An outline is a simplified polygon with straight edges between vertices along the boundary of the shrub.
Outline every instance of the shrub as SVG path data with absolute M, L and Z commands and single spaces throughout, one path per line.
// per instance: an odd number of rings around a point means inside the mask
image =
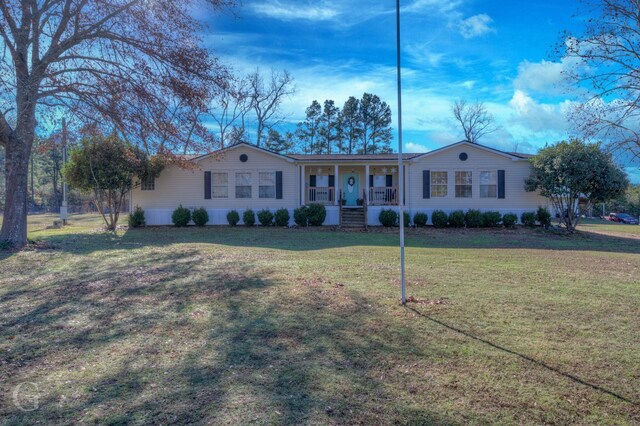
M 326 209 L 324 205 L 315 203 L 307 206 L 307 218 L 309 226 L 321 226 L 324 222 L 326 218 Z
M 406 227 L 410 227 L 411 222 L 411 218 L 409 213 L 407 212 L 403 212 L 404 222 L 404 226 Z
M 398 222 L 398 215 L 396 211 L 391 209 L 382 209 L 379 215 L 379 220 L 382 225 L 386 227 L 390 227 L 395 226 Z
M 515 228 L 515 226 L 517 222 L 517 215 L 513 213 L 508 213 L 503 216 L 503 223 L 506 228 Z
M 177 227 L 186 227 L 191 219 L 191 213 L 189 209 L 184 207 L 181 205 L 177 208 L 176 208 L 172 214 L 172 220 L 173 224 Z
M 487 211 L 482 213 L 482 226 L 487 227 L 499 227 L 503 219 L 501 213 L 497 211 Z
M 297 225 L 301 227 L 305 227 L 308 226 L 308 209 L 305 205 L 295 209 L 294 212 L 294 221 Z
M 239 214 L 236 210 L 232 210 L 227 213 L 226 217 L 229 225 L 232 226 L 236 226 L 240 220 L 240 218 Z
M 428 217 L 426 213 L 419 212 L 414 215 L 413 220 L 414 223 L 416 227 L 422 227 L 426 226 L 428 219 Z
M 439 228 L 443 228 L 447 226 L 448 222 L 448 217 L 446 213 L 444 211 L 440 210 L 435 210 L 432 214 L 432 223 L 434 227 Z
M 469 209 L 465 215 L 465 223 L 468 228 L 478 228 L 482 226 L 482 214 L 479 210 L 475 209 Z
M 244 225 L 250 227 L 255 225 L 255 214 L 253 210 L 252 209 L 248 209 L 243 212 L 243 219 Z
M 456 228 L 460 228 L 465 226 L 465 215 L 463 211 L 461 210 L 457 210 L 450 213 L 448 218 L 449 226 Z
M 543 207 L 539 207 L 536 213 L 536 218 L 540 225 L 547 229 L 550 227 L 551 223 L 551 217 L 552 219 L 551 213 L 547 209 Z
M 194 209 L 191 216 L 193 221 L 196 226 L 205 226 L 209 219 L 208 213 L 204 207 Z
M 536 216 L 535 212 L 523 212 L 521 216 L 521 223 L 524 225 L 528 227 L 533 227 L 535 226 Z
M 134 228 L 146 225 L 144 211 L 140 206 L 136 206 L 133 212 L 129 214 L 128 221 L 128 225 L 130 228 Z
M 274 218 L 274 214 L 269 210 L 268 209 L 264 209 L 259 211 L 257 215 L 259 223 L 263 226 L 271 226 L 273 223 Z
M 290 215 L 288 210 L 283 208 L 276 211 L 274 217 L 276 226 L 283 227 L 288 226 L 290 218 Z

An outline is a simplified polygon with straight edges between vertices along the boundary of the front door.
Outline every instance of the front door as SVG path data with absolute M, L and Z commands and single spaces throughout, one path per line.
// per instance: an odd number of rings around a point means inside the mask
M 356 206 L 359 195 L 358 174 L 352 173 L 346 173 L 343 177 L 343 196 L 346 201 L 345 206 Z

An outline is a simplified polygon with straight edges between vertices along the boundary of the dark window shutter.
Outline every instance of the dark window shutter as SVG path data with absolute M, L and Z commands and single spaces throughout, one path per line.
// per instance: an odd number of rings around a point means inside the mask
M 282 187 L 283 181 L 283 176 L 282 171 L 276 171 L 276 199 L 282 199 L 283 197 L 283 185 Z
M 312 187 L 316 187 L 316 175 L 310 175 L 309 186 Z
M 391 175 L 386 175 L 386 187 L 392 187 L 393 185 L 393 176 Z
M 500 199 L 504 199 L 505 197 L 505 170 L 498 170 L 498 198 Z
M 430 170 L 423 170 L 423 199 L 429 199 L 430 197 Z
M 369 187 L 374 187 L 374 175 L 369 175 Z
M 204 174 L 204 199 L 211 199 L 211 172 L 209 171 L 205 171 Z
M 328 180 L 328 186 L 331 187 L 335 187 L 335 176 L 333 175 L 329 175 Z

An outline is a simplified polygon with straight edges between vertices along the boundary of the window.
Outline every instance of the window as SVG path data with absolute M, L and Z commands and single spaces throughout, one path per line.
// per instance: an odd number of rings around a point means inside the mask
M 249 172 L 238 172 L 235 176 L 236 194 L 236 198 L 252 198 L 252 174 Z
M 446 197 L 448 194 L 448 173 L 445 171 L 436 171 L 431 173 L 431 197 Z
M 329 176 L 327 175 L 317 175 L 316 178 L 316 187 L 328 187 L 329 185 Z
M 485 198 L 497 198 L 497 171 L 480 171 L 480 197 Z
M 472 172 L 468 171 L 455 171 L 455 198 L 472 198 Z
M 155 190 L 155 179 L 153 178 L 148 178 L 141 182 L 141 190 L 144 191 L 151 191 Z
M 212 172 L 212 198 L 228 198 L 228 173 L 224 172 Z
M 382 188 L 386 187 L 386 175 L 374 175 L 373 180 L 373 186 L 378 188 Z
M 259 198 L 276 198 L 276 172 L 259 172 Z

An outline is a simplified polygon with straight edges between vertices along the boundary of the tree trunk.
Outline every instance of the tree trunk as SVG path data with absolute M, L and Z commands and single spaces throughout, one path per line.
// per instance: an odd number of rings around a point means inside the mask
M 30 150 L 32 141 L 20 141 L 17 136 L 12 135 L 7 142 L 5 149 L 6 156 L 5 161 L 6 182 L 5 205 L 2 227 L 0 231 L 0 242 L 7 243 L 14 247 L 20 248 L 27 244 L 27 223 L 28 201 L 28 177 Z
M 5 162 L 6 183 L 5 206 L 3 222 L 0 231 L 0 242 L 7 243 L 12 247 L 21 248 L 27 244 L 28 183 L 30 155 L 34 140 L 36 123 L 35 116 L 35 102 L 32 95 L 28 90 L 19 87 L 17 99 L 17 110 L 21 113 L 18 113 L 16 129 L 5 135 L 4 140 L 6 157 Z

